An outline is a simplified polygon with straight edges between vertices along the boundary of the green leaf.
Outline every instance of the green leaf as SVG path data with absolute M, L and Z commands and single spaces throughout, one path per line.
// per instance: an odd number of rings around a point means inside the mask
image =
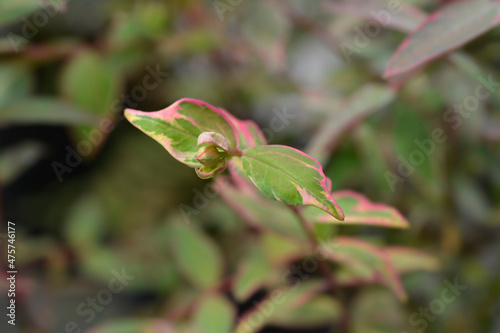
M 132 124 L 157 141 L 175 158 L 188 166 L 197 168 L 202 167 L 202 164 L 196 160 L 198 150 L 197 145 L 198 136 L 203 132 L 215 132 L 220 134 L 225 137 L 229 144 L 229 150 L 235 149 L 238 145 L 238 139 L 235 128 L 224 110 L 216 108 L 202 101 L 191 99 L 181 99 L 170 106 L 162 110 L 154 112 L 146 112 L 129 109 L 125 110 L 125 115 Z
M 20 100 L 8 104 L 0 108 L 0 123 L 19 124 L 57 124 L 68 125 L 93 124 L 97 123 L 97 119 L 93 116 L 86 113 L 80 109 L 74 106 L 49 97 L 39 97 Z
M 204 289 L 214 287 L 221 279 L 223 272 L 223 263 L 221 254 L 215 243 L 201 231 L 191 224 L 190 225 L 174 220 L 168 226 L 168 243 L 175 262 L 179 269 L 189 281 L 198 287 Z
M 310 252 L 310 246 L 308 242 L 301 238 L 297 239 L 298 238 L 281 235 L 271 232 L 262 233 L 261 240 L 261 247 L 265 252 L 266 258 L 272 265 L 277 266 L 289 263 L 300 258 L 304 257 L 304 255 Z
M 500 23 L 500 3 L 488 0 L 472 0 L 470 1 L 459 1 L 445 6 L 428 16 L 424 23 L 419 26 L 413 33 L 402 42 L 395 53 L 389 61 L 385 74 L 385 78 L 401 74 L 411 70 L 436 58 L 452 50 L 457 48 L 494 27 Z
M 352 328 L 352 332 L 361 333 L 376 333 L 411 332 L 415 331 L 415 326 L 408 325 L 408 315 L 404 308 L 391 293 L 380 288 L 370 287 L 361 291 L 354 300 L 349 310 L 351 316 Z
M 75 105 L 100 118 L 105 118 L 113 119 L 118 113 L 121 102 L 118 96 L 121 90 L 121 82 L 116 72 L 109 66 L 105 62 L 101 55 L 93 51 L 83 51 L 78 53 L 69 63 L 63 71 L 60 83 L 62 95 L 69 101 Z M 85 126 L 73 129 L 73 133 L 74 141 L 79 142 L 82 140 L 87 140 L 87 136 L 84 132 L 92 131 L 94 128 Z M 104 140 L 100 140 L 95 144 L 98 146 L 104 143 Z M 106 131 L 99 130 L 104 139 Z M 98 149 L 93 149 L 93 152 L 98 152 Z
M 241 188 L 237 188 L 230 184 L 226 180 L 223 184 L 222 179 L 216 179 L 217 184 L 220 186 L 220 194 L 224 201 L 248 223 L 254 227 L 263 230 L 272 231 L 281 234 L 305 239 L 304 231 L 296 215 L 284 205 L 259 197 L 252 192 L 249 193 Z M 249 184 L 252 190 L 256 188 L 251 184 Z M 270 220 L 269 216 L 274 216 Z
M 378 22 L 383 24 L 385 28 L 393 28 L 405 32 L 413 31 L 425 18 L 426 14 L 417 7 L 412 6 L 404 1 L 398 2 L 391 2 L 387 0 L 372 0 L 368 1 L 362 0 L 339 0 L 324 3 L 324 8 L 331 11 L 336 14 L 349 15 L 366 20 L 372 20 L 376 18 Z M 386 19 L 385 13 L 390 16 Z M 390 15 L 390 13 L 397 13 L 394 15 Z M 381 16 L 376 17 L 377 13 Z
M 271 146 L 261 146 L 244 150 L 241 159 L 244 171 L 255 185 L 270 198 L 291 205 L 309 205 L 314 206 L 323 210 L 340 220 L 344 220 L 344 215 L 341 209 L 331 197 L 327 187 L 327 179 L 323 172 L 320 164 L 313 158 L 298 150 L 285 146 L 273 145 Z
M 346 224 L 353 225 L 359 224 L 385 227 L 400 228 L 407 228 L 409 225 L 407 220 L 395 209 L 389 206 L 383 204 L 370 202 L 367 198 L 360 194 L 349 190 L 343 190 L 332 193 L 332 196 L 335 200 L 343 209 L 345 216 L 344 221 L 339 221 L 324 213 L 315 209 L 304 209 L 304 215 L 308 220 L 320 223 Z
M 83 51 L 78 53 L 69 63 L 63 71 L 60 83 L 61 87 L 61 91 L 64 97 L 78 106 L 98 116 L 105 116 L 117 111 L 112 109 L 113 102 L 116 101 L 120 90 L 120 82 L 115 72 L 109 68 L 99 54 L 92 51 Z
M 242 263 L 239 267 L 235 276 L 233 286 L 233 293 L 236 300 L 240 302 L 245 301 L 260 288 L 265 285 L 271 275 L 275 273 L 272 268 L 272 266 L 268 263 L 262 250 L 260 247 L 252 247 L 242 259 Z
M 417 271 L 435 271 L 439 269 L 439 263 L 438 259 L 434 256 L 428 253 L 416 249 L 398 246 L 393 246 L 389 247 L 385 247 L 384 250 L 388 255 L 396 270 L 400 273 L 407 273 Z
M 388 165 L 384 158 L 385 154 L 382 148 L 391 143 L 385 138 L 386 135 L 384 131 L 380 131 L 379 127 L 366 122 L 359 125 L 353 135 L 355 140 L 356 149 L 359 156 L 360 163 L 359 164 L 358 179 L 362 179 L 357 186 L 362 186 L 368 182 L 372 183 L 379 188 L 388 188 L 388 183 L 386 177 L 385 178 L 386 171 L 390 170 Z
M 0 64 L 0 106 L 2 106 L 16 100 L 25 98 L 29 94 L 32 89 L 33 83 L 32 77 L 29 68 L 21 64 L 7 63 Z
M 64 230 L 68 245 L 75 250 L 78 255 L 86 255 L 96 248 L 105 231 L 104 227 L 106 218 L 102 204 L 97 197 L 90 196 L 86 196 L 75 202 L 69 210 Z
M 255 1 L 244 3 L 245 7 L 240 12 L 238 20 L 242 35 L 247 45 L 253 49 L 257 57 L 259 57 L 265 66 L 269 66 L 272 71 L 279 71 L 285 69 L 285 52 L 290 30 L 292 26 L 290 21 L 287 17 L 285 11 L 275 4 L 266 2 Z
M 19 19 L 29 14 L 37 9 L 37 8 L 41 10 L 41 6 L 39 0 L 18 0 L 14 1 L 6 0 L 0 0 L 0 24 L 10 23 L 11 22 Z
M 15 180 L 19 176 L 27 169 L 28 169 L 40 159 L 44 153 L 44 148 L 42 145 L 35 142 L 27 142 L 15 145 L 4 150 L 0 153 L 0 183 L 4 184 L 4 185 Z
M 400 300 L 405 301 L 407 296 L 399 276 L 388 256 L 383 250 L 363 240 L 349 237 L 342 236 L 336 238 L 328 245 L 332 249 L 324 253 L 333 261 L 342 263 L 356 269 L 358 273 L 367 274 L 366 267 L 372 271 L 365 280 L 369 282 L 376 282 L 385 284 L 393 290 Z
M 435 141 L 434 137 L 444 138 L 445 141 L 447 137 L 443 128 L 438 127 L 431 129 L 425 120 L 414 110 L 401 104 L 397 106 L 398 116 L 393 131 L 392 146 L 393 158 L 397 166 L 394 171 L 406 181 L 413 181 L 416 187 L 424 193 L 435 200 L 440 200 L 443 195 L 443 184 L 444 174 L 441 178 L 438 171 L 443 158 L 441 150 L 443 149 L 443 141 Z M 391 188 L 402 186 L 402 182 L 392 183 Z M 440 135 L 435 135 L 436 131 L 441 131 Z
M 355 124 L 377 111 L 385 107 L 393 101 L 396 96 L 395 92 L 385 85 L 368 84 L 359 89 L 343 102 L 341 110 L 331 114 L 310 141 L 306 150 L 306 153 L 317 158 L 320 163 L 326 162 L 328 157 L 337 145 L 342 134 L 352 127 Z
M 307 328 L 331 324 L 339 320 L 342 312 L 342 307 L 340 302 L 328 295 L 316 295 L 300 306 L 294 307 L 289 307 L 286 302 L 282 307 L 278 307 L 276 311 L 270 316 L 269 324 L 270 324 L 282 327 L 287 327 L 295 329 L 300 327 Z
M 99 325 L 87 331 L 89 333 L 174 333 L 175 331 L 172 325 L 168 322 L 163 319 L 124 319 L 109 322 Z
M 194 325 L 198 330 L 195 332 L 212 333 L 230 332 L 235 320 L 236 312 L 233 306 L 225 297 L 218 295 L 210 295 L 203 298 L 198 305 L 194 314 Z
M 334 322 L 339 319 L 342 312 L 341 304 L 336 300 L 328 296 L 321 294 L 325 288 L 325 284 L 323 280 L 309 278 L 308 280 L 295 282 L 293 286 L 285 286 L 272 290 L 268 296 L 259 302 L 250 310 L 244 313 L 237 326 L 235 332 L 257 332 L 266 325 L 270 324 L 288 327 L 306 327 L 322 325 Z M 258 321 L 253 319 L 257 317 L 263 317 L 263 319 Z M 263 312 L 267 315 L 262 316 Z

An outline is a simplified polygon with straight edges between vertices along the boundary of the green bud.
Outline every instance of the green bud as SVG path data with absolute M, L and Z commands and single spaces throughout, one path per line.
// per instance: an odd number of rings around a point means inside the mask
M 205 166 L 201 168 L 196 168 L 195 170 L 198 176 L 202 179 L 206 179 L 214 177 L 225 171 L 227 167 L 226 161 L 224 158 L 223 160 L 219 162 L 216 166 L 211 167 Z
M 198 156 L 197 154 L 196 160 L 202 164 L 207 167 L 212 167 L 216 166 L 219 162 L 225 158 L 226 154 L 225 152 L 220 152 L 215 145 L 210 144 L 200 148 L 198 151 Z

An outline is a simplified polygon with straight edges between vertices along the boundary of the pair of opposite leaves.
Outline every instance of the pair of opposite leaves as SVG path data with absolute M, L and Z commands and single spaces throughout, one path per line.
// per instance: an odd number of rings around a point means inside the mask
M 228 159 L 232 160 L 262 192 L 271 198 L 289 205 L 311 205 L 321 209 L 340 220 L 344 220 L 344 214 L 336 202 L 332 199 L 330 180 L 324 175 L 321 165 L 312 157 L 296 149 L 280 145 L 268 145 L 258 126 L 252 121 L 241 121 L 225 110 L 195 99 L 181 99 L 165 109 L 154 112 L 146 112 L 130 109 L 125 109 L 125 116 L 133 125 L 161 144 L 174 158 L 187 165 L 194 168 L 201 178 L 210 178 L 223 172 L 226 168 Z

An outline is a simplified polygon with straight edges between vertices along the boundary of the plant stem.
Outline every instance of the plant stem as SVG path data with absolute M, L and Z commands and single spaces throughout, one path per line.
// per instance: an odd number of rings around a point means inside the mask
M 340 300 L 340 296 L 337 283 L 335 279 L 327 262 L 318 260 L 318 268 L 320 272 L 324 277 L 328 284 L 331 294 L 336 297 Z M 287 205 L 294 213 L 298 218 L 306 233 L 313 250 L 314 252 L 320 245 L 317 240 L 313 230 L 310 223 L 303 217 L 298 207 Z M 338 324 L 341 332 L 348 332 L 350 326 L 348 313 L 343 303 L 343 314 Z
M 241 156 L 243 155 L 241 151 L 237 150 L 229 150 L 228 152 L 227 150 L 227 155 L 225 156 L 230 157 L 237 156 Z
M 291 209 L 298 218 L 307 236 L 312 247 L 312 250 L 315 251 L 320 245 L 315 236 L 312 228 L 310 224 L 302 215 L 300 211 L 296 206 L 287 206 Z M 329 286 L 330 290 L 333 295 L 337 295 L 337 284 L 329 266 L 325 261 L 318 261 L 318 268 L 320 272 L 325 278 Z

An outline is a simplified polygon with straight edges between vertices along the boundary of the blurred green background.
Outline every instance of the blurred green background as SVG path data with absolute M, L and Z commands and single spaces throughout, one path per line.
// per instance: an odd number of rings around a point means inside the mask
M 245 260 L 244 253 L 254 243 L 255 231 L 216 195 L 205 202 L 200 197 L 209 182 L 198 179 L 193 171 L 174 160 L 161 146 L 133 127 L 123 117 L 123 109 L 159 110 L 186 96 L 225 108 L 239 118 L 257 121 L 270 142 L 300 148 L 320 159 L 335 189 L 354 189 L 372 200 L 396 207 L 412 225 L 406 230 L 354 227 L 337 228 L 334 232 L 368 239 L 380 244 L 409 246 L 432 253 L 440 262 L 439 270 L 406 274 L 403 279 L 410 301 L 400 304 L 388 289 L 378 286 L 347 288 L 343 301 L 350 314 L 350 332 L 418 332 L 409 322 L 410 315 L 440 296 L 444 280 L 458 280 L 468 288 L 427 325 L 424 332 L 500 332 L 500 93 L 498 89 L 458 125 L 443 118 L 446 111 L 476 91 L 478 74 L 500 79 L 500 29 L 494 28 L 453 53 L 432 62 L 422 70 L 395 84 L 382 78 L 388 60 L 406 35 L 405 30 L 387 26 L 346 59 L 340 43 L 356 44 L 356 27 L 364 27 L 366 19 L 330 5 L 336 1 L 173 1 L 81 0 L 61 1 L 0 0 L 0 171 L 2 232 L 6 233 L 7 221 L 16 223 L 17 325 L 18 332 L 171 332 L 179 331 L 194 332 L 212 317 L 209 310 L 222 308 L 236 318 L 263 295 L 257 293 L 245 302 L 236 302 L 228 292 L 229 303 L 205 305 L 208 313 L 193 312 L 192 303 L 199 298 L 205 275 L 213 274 L 213 260 L 224 273 L 218 290 L 226 291 L 225 283 Z M 442 128 L 448 137 L 405 179 L 390 186 L 386 172 L 397 174 L 401 156 L 406 159 L 418 148 L 414 141 L 429 139 L 436 128 Z M 105 305 L 89 312 L 88 297 L 96 297 L 123 269 L 134 278 Z M 309 329 L 268 327 L 264 332 L 342 332 L 326 324 Z M 179 207 L 204 207 L 190 216 L 191 223 L 172 223 L 183 219 Z M 411 1 L 412 5 L 428 13 L 439 6 L 439 1 Z M 188 246 L 189 269 L 178 262 L 176 249 Z M 186 280 L 185 270 L 193 269 L 201 281 Z M 328 133 L 328 141 L 321 144 L 320 131 Z M 2 299 L 8 286 L 2 277 Z M 402 15 L 403 27 L 412 18 Z M 2 237 L 2 255 L 7 245 Z

